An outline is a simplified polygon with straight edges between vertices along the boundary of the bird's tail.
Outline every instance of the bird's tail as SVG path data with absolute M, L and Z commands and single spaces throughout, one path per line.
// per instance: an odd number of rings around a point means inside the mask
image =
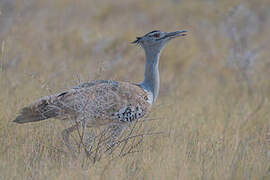
M 34 122 L 48 119 L 49 118 L 55 117 L 59 114 L 59 110 L 54 106 L 51 100 L 53 99 L 50 97 L 46 97 L 44 98 L 43 98 L 38 101 L 27 107 L 24 107 L 20 112 L 20 113 L 13 122 L 19 123 L 23 123 Z

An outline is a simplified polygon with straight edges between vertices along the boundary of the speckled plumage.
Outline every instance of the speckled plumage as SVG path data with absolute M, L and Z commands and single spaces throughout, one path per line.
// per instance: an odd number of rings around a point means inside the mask
M 17 118 L 18 122 L 22 116 L 26 117 L 26 114 L 34 115 L 36 117 L 40 120 L 49 118 L 53 118 L 65 120 L 73 120 L 85 122 L 87 126 L 96 126 L 105 125 L 111 123 L 122 123 L 135 121 L 149 113 L 151 105 L 148 100 L 148 93 L 141 88 L 140 86 L 126 82 L 106 81 L 101 80 L 99 81 L 93 81 L 76 86 L 69 90 L 58 94 L 45 97 L 39 100 L 28 107 L 24 108 L 21 113 Z

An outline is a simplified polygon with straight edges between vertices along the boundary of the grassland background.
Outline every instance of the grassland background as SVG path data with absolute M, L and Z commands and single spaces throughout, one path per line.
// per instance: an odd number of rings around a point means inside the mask
M 47 1 L 37 0 L 0 0 L 0 179 L 208 179 L 270 179 L 270 80 L 270 32 L 270 0 L 228 0 L 224 1 L 204 0 L 168 0 L 144 1 L 120 0 L 116 1 L 102 0 L 51 0 Z M 169 43 L 162 54 L 160 63 L 161 83 L 160 95 L 149 117 L 160 119 L 150 123 L 157 131 L 167 131 L 167 136 L 147 137 L 143 147 L 144 151 L 110 161 L 105 159 L 93 165 L 82 166 L 83 160 L 74 161 L 61 151 L 67 151 L 61 139 L 61 130 L 66 127 L 60 121 L 52 120 L 32 124 L 18 125 L 11 122 L 20 108 L 43 96 L 69 88 L 76 84 L 78 79 L 85 81 L 96 79 L 110 79 L 135 82 L 142 80 L 144 68 L 144 55 L 142 50 L 130 44 L 134 38 L 155 29 L 170 31 L 184 29 L 188 30 L 188 36 Z

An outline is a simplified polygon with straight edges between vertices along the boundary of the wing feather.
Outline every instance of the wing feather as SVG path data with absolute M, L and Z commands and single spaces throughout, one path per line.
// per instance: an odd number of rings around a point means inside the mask
M 74 117 L 78 120 L 83 120 L 92 126 L 106 124 L 112 122 L 128 122 L 136 120 L 144 116 L 149 113 L 151 106 L 147 100 L 147 93 L 140 87 L 136 85 L 129 83 L 125 82 L 107 81 L 97 81 L 94 83 L 85 83 L 74 88 L 66 92 L 59 94 L 53 104 L 57 106 L 62 110 L 58 118 L 65 119 L 69 117 Z

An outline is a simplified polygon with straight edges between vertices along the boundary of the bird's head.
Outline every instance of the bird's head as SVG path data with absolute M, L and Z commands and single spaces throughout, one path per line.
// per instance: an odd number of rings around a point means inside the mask
M 137 44 L 144 48 L 146 50 L 157 51 L 161 51 L 164 46 L 172 39 L 177 38 L 175 37 L 185 36 L 187 31 L 184 30 L 172 32 L 163 32 L 158 30 L 154 30 L 144 35 L 145 36 L 137 37 L 137 39 L 131 43 L 136 44 Z

